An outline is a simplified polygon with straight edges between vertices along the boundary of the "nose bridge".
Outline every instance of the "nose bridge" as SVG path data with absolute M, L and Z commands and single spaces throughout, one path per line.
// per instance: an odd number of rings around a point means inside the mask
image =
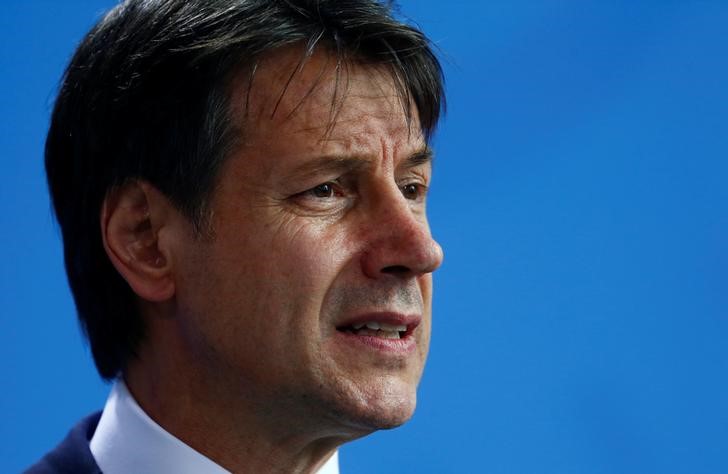
M 396 186 L 379 195 L 372 205 L 370 213 L 368 248 L 365 254 L 363 264 L 365 273 L 371 277 L 376 278 L 386 275 L 414 276 L 433 272 L 442 262 L 442 250 L 431 236 L 426 215 L 417 215 Z

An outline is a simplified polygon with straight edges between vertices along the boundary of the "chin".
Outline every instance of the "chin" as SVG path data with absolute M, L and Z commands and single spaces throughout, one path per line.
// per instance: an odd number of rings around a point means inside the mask
M 369 418 L 369 426 L 376 430 L 391 429 L 398 427 L 410 420 L 414 414 L 416 402 L 414 401 L 405 406 L 401 405 L 387 413 L 383 413 L 380 411 L 372 414 Z
M 378 383 L 376 387 L 369 387 L 351 399 L 343 406 L 339 406 L 337 412 L 339 421 L 346 420 L 348 425 L 357 427 L 368 432 L 378 430 L 395 428 L 410 420 L 414 413 L 417 401 L 416 392 L 416 387 L 402 386 L 402 381 L 386 383 Z

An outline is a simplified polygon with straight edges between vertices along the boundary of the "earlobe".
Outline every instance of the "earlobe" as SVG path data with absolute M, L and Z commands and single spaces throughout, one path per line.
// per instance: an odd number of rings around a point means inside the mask
M 130 181 L 111 190 L 107 195 L 103 203 L 100 220 L 103 244 L 106 252 L 112 264 L 139 297 L 152 302 L 161 302 L 170 299 L 174 294 L 174 283 L 170 266 L 170 260 L 158 238 L 160 228 L 165 224 L 163 208 L 170 206 L 166 198 L 158 191 L 147 183 L 139 181 Z

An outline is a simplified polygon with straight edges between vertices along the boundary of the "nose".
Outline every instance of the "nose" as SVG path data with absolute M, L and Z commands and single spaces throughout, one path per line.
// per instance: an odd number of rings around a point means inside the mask
M 432 238 L 426 217 L 416 215 L 408 205 L 400 200 L 395 203 L 382 204 L 378 214 L 380 218 L 371 218 L 368 223 L 369 230 L 367 246 L 362 258 L 362 266 L 364 274 L 370 278 L 376 279 L 386 277 L 410 278 L 434 272 L 441 265 L 443 258 L 443 251 L 439 244 Z

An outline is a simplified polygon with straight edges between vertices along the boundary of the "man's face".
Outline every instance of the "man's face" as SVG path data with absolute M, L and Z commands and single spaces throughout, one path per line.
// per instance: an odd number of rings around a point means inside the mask
M 283 416 L 362 432 L 404 423 L 414 411 L 418 383 L 428 350 L 431 321 L 432 272 L 441 264 L 442 250 L 431 237 L 425 212 L 425 195 L 432 171 L 429 157 L 415 114 L 409 128 L 390 76 L 373 67 L 353 66 L 343 68 L 333 115 L 335 59 L 316 53 L 281 94 L 301 58 L 299 49 L 277 52 L 261 62 L 249 93 L 244 83 L 233 94 L 240 127 L 245 130 L 242 145 L 224 165 L 212 199 L 212 238 L 188 238 L 174 263 L 177 269 L 176 302 L 185 337 L 210 385 L 255 407 L 262 416 Z

